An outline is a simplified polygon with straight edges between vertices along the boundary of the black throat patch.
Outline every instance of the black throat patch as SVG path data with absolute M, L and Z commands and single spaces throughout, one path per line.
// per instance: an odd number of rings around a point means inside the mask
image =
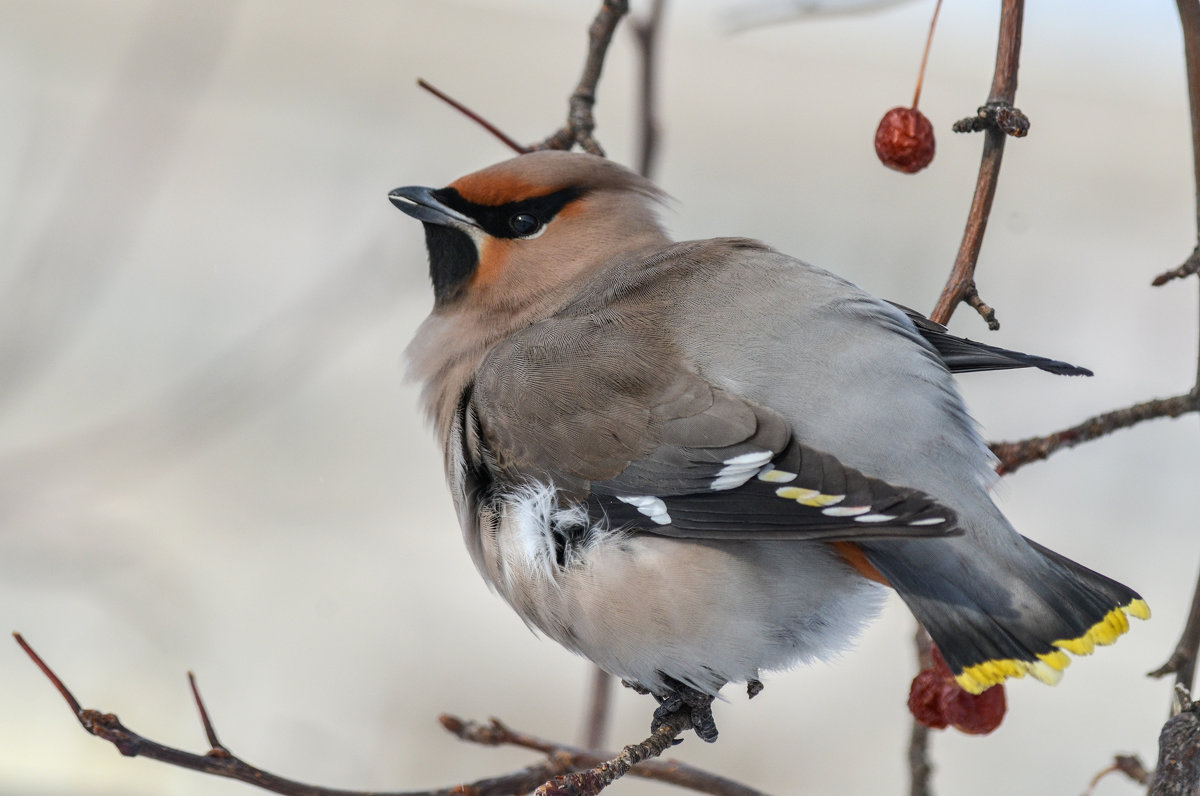
M 460 294 L 467 280 L 476 269 L 479 261 L 479 253 L 474 242 L 467 233 L 455 228 L 432 223 L 423 223 L 429 256 L 430 276 L 437 305 L 451 301 Z

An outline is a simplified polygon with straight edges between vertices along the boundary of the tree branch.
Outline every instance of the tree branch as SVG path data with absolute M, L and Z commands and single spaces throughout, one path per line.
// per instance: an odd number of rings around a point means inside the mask
M 980 168 L 963 238 L 949 278 L 930 317 L 938 323 L 947 324 L 958 304 L 966 302 L 976 309 L 993 330 L 1000 328 L 994 311 L 980 299 L 975 283 L 974 275 L 997 185 L 1006 137 L 1010 135 L 1024 135 L 1028 128 L 1028 120 L 1022 126 L 1013 119 L 1025 117 L 1013 107 L 1017 84 L 1024 0 L 1003 0 L 996 60 L 992 85 L 987 104 L 979 112 L 969 130 L 985 129 L 985 139 Z
M 13 637 L 61 695 L 87 733 L 112 743 L 124 756 L 149 758 L 182 768 L 241 781 L 283 796 L 445 796 L 469 794 L 476 796 L 507 796 L 528 792 L 554 778 L 574 773 L 587 788 L 608 777 L 606 784 L 625 774 L 679 786 L 714 796 L 766 796 L 758 790 L 675 761 L 647 761 L 671 746 L 669 738 L 664 746 L 658 736 L 674 730 L 672 739 L 686 729 L 679 723 L 688 720 L 685 715 L 643 742 L 617 755 L 600 751 L 589 751 L 516 732 L 493 719 L 491 725 L 482 725 L 448 716 L 439 717 L 442 726 L 463 740 L 489 745 L 515 745 L 545 754 L 546 760 L 515 772 L 443 789 L 415 791 L 361 791 L 321 787 L 291 780 L 257 768 L 236 756 L 220 742 L 192 673 L 188 673 L 189 684 L 211 749 L 203 754 L 191 753 L 150 740 L 124 726 L 115 714 L 83 708 L 68 688 L 18 632 Z M 598 794 L 602 785 L 592 790 L 546 791 L 550 794 Z
M 603 0 L 600 10 L 589 27 L 589 47 L 582 76 L 569 100 L 568 116 L 566 125 L 540 143 L 530 146 L 531 150 L 552 149 L 570 150 L 576 143 L 588 153 L 604 156 L 605 152 L 593 136 L 595 123 L 592 111 L 595 101 L 596 88 L 600 77 L 605 57 L 617 24 L 628 11 L 628 0 Z
M 989 443 L 992 450 L 1000 461 L 996 471 L 1002 475 L 1010 474 L 1026 464 L 1045 459 L 1060 449 L 1073 447 L 1080 444 L 1151 419 L 1166 417 L 1172 418 L 1200 410 L 1200 395 L 1194 390 L 1188 393 L 1164 399 L 1156 399 L 1092 417 L 1073 427 L 1044 436 L 1029 438 L 1014 442 L 999 442 Z

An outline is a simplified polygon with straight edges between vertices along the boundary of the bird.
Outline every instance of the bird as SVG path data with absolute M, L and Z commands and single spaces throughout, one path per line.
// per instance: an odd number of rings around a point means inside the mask
M 530 627 L 657 700 L 652 729 L 682 710 L 699 738 L 716 740 L 711 703 L 728 683 L 746 683 L 753 696 L 764 673 L 830 657 L 848 648 L 893 589 L 927 630 L 962 689 L 975 695 L 1014 676 L 1056 683 L 1071 659 L 1113 642 L 1130 627 L 1126 615 L 1149 619 L 1149 608 L 1137 592 L 1018 534 L 994 503 L 995 463 L 956 387 L 954 373 L 1031 367 L 1062 375 L 1092 375 L 1083 367 L 963 339 L 907 307 L 878 299 L 845 279 L 747 238 L 727 237 L 675 242 L 658 218 L 667 195 L 656 184 L 611 160 L 581 152 L 539 151 L 516 156 L 436 188 L 409 185 L 389 192 L 391 204 L 423 224 L 434 306 L 406 350 L 411 376 L 422 385 L 421 402 L 442 446 L 445 473 L 467 549 L 482 577 Z

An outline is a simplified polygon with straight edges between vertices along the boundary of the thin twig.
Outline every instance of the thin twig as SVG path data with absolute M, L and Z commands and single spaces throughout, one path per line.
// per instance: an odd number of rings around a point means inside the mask
M 229 750 L 219 741 L 215 729 L 199 691 L 194 673 L 190 671 L 187 674 L 190 688 L 208 741 L 210 745 L 210 755 L 229 756 Z
M 422 78 L 418 78 L 417 83 L 419 87 L 429 92 L 484 128 L 488 132 L 518 154 L 525 154 L 531 150 L 517 142 L 479 114 L 435 87 Z
M 628 0 L 603 0 L 600 10 L 589 27 L 589 47 L 582 76 L 569 100 L 568 116 L 566 125 L 541 142 L 530 147 L 534 150 L 547 149 L 557 149 L 568 150 L 577 144 L 588 153 L 604 156 L 604 151 L 593 135 L 595 124 L 592 109 L 595 103 L 595 96 L 605 57 L 615 29 L 620 20 L 628 11 Z
M 1092 417 L 1073 427 L 1044 436 L 1029 438 L 1014 442 L 996 442 L 989 445 L 999 460 L 997 472 L 1003 475 L 1014 472 L 1026 464 L 1045 459 L 1060 449 L 1074 446 L 1151 419 L 1168 417 L 1172 418 L 1200 410 L 1200 394 L 1193 392 L 1164 399 L 1156 399 Z
M 943 0 L 937 0 L 931 20 L 926 42 L 924 47 L 912 104 L 913 109 L 917 109 L 922 89 L 926 68 L 938 17 Z
M 964 234 L 951 274 L 930 317 L 938 323 L 947 324 L 957 305 L 968 300 L 983 317 L 991 330 L 1000 328 L 994 311 L 980 300 L 975 285 L 974 274 L 996 189 L 1007 133 L 995 124 L 988 124 L 986 128 L 981 164 Z M 995 68 L 987 105 L 998 109 L 1012 109 L 1017 86 L 1024 0 L 1003 0 Z
M 910 783 L 909 792 L 910 796 L 927 796 L 931 793 L 930 783 L 933 767 L 928 756 L 928 748 L 930 736 L 930 728 L 912 717 L 908 758 L 910 774 Z M 914 641 L 917 653 L 918 671 L 923 671 L 933 665 L 931 638 L 922 625 L 918 624 L 914 636 Z

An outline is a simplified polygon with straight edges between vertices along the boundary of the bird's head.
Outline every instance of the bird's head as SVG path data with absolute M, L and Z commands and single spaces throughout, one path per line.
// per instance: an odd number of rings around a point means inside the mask
M 412 186 L 397 188 L 388 194 L 392 204 L 424 224 L 436 310 L 450 311 L 463 304 L 495 312 L 516 313 L 546 298 L 562 294 L 582 277 L 624 253 L 669 242 L 657 219 L 656 206 L 665 196 L 652 182 L 615 163 L 597 156 L 557 151 L 540 151 L 519 156 L 460 178 L 441 189 Z

